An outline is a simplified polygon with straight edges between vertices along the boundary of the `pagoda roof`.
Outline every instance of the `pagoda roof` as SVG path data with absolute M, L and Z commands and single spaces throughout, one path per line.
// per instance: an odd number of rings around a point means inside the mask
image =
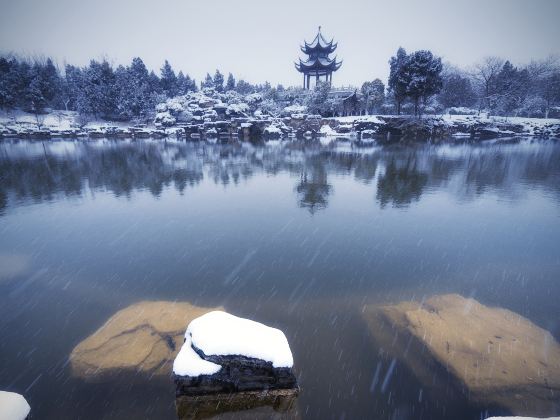
M 310 58 L 305 61 L 299 59 L 299 63 L 295 63 L 295 67 L 299 72 L 318 71 L 335 71 L 339 69 L 343 61 L 337 62 L 336 58 L 330 59 L 327 57 L 321 57 L 316 57 Z
M 321 27 L 319 26 L 317 35 L 315 37 L 310 43 L 304 41 L 304 45 L 300 47 L 302 52 L 308 55 L 315 52 L 321 52 L 329 54 L 335 51 L 337 47 L 337 43 L 333 43 L 333 39 L 327 41 L 324 37 L 321 32 Z

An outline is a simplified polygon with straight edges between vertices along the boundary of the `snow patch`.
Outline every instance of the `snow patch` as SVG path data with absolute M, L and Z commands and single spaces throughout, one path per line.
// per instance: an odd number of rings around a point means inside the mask
M 183 376 L 189 376 L 193 377 L 203 375 L 212 375 L 216 373 L 221 369 L 220 365 L 204 360 L 193 350 L 190 336 L 186 336 L 185 341 L 174 361 L 173 367 L 173 371 L 176 375 Z
M 28 415 L 31 409 L 29 405 L 23 396 L 17 393 L 4 391 L 0 391 L 0 420 L 24 420 Z

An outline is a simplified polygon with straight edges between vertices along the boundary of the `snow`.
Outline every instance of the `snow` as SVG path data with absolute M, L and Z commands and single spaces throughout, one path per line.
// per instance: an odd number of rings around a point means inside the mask
M 280 128 L 278 126 L 274 125 L 269 125 L 271 126 L 267 126 L 264 130 L 266 133 L 273 134 L 281 134 L 282 132 Z
M 30 406 L 22 395 L 12 392 L 0 391 L 0 420 L 24 420 L 28 415 L 30 411 Z
M 185 334 L 187 341 L 192 339 L 193 345 L 208 355 L 241 355 L 271 362 L 274 367 L 293 367 L 293 357 L 287 339 L 282 331 L 248 319 L 240 318 L 222 311 L 212 311 L 192 321 L 189 325 Z
M 327 124 L 324 125 L 320 127 L 320 133 L 328 137 L 329 136 L 336 136 L 340 135 Z
M 189 376 L 193 377 L 203 375 L 211 375 L 216 373 L 221 369 L 220 365 L 204 360 L 193 350 L 190 336 L 186 336 L 185 341 L 174 361 L 173 367 L 173 371 L 176 375 L 183 376 Z

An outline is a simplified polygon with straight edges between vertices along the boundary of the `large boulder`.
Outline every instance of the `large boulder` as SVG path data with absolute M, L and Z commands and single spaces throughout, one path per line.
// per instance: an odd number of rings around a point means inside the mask
M 178 395 L 200 395 L 218 393 L 230 393 L 242 391 L 298 388 L 296 379 L 292 371 L 293 357 L 286 338 L 282 331 L 251 320 L 240 318 L 221 311 L 214 311 L 197 318 L 190 323 L 185 334 L 185 342 L 175 360 L 173 366 Z
M 171 363 L 177 354 L 183 342 L 184 325 L 196 318 L 215 309 L 195 306 L 186 302 L 142 301 L 119 311 L 95 332 L 77 345 L 73 350 L 70 357 L 73 374 L 89 381 L 102 381 L 116 374 L 129 372 L 150 375 L 169 375 L 171 371 Z
M 454 294 L 433 296 L 423 303 L 405 302 L 388 306 L 366 306 L 363 312 L 364 318 L 374 339 L 388 352 L 410 368 L 419 379 L 428 387 L 435 383 L 434 376 L 438 371 L 447 372 L 457 389 L 467 391 L 470 399 L 484 406 L 499 406 L 516 415 L 552 415 L 560 413 L 560 347 L 551 334 L 520 315 L 503 308 L 494 308 L 483 305 L 473 299 Z
M 28 416 L 30 412 L 30 407 L 25 398 L 21 395 L 17 393 L 4 391 L 0 391 L 0 420 L 25 420 Z

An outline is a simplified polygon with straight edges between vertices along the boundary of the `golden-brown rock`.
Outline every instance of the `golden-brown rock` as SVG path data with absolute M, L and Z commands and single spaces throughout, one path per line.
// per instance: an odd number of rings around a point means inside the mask
M 195 306 L 186 302 L 144 301 L 132 305 L 117 312 L 99 329 L 76 346 L 69 357 L 74 375 L 90 380 L 102 380 L 110 375 L 126 372 L 142 372 L 149 375 L 158 374 L 170 374 L 172 362 L 181 347 L 185 330 L 190 321 L 210 311 L 223 308 L 207 308 Z
M 474 300 L 454 294 L 433 297 L 423 303 L 404 302 L 390 306 L 369 306 L 364 309 L 364 317 L 375 340 L 383 347 L 409 367 L 421 381 L 428 385 L 433 382 L 434 371 L 445 369 L 451 374 L 459 388 L 466 388 L 471 398 L 483 404 L 497 405 L 508 409 L 514 414 L 551 415 L 560 414 L 560 347 L 551 334 L 520 315 L 505 309 L 487 307 Z

